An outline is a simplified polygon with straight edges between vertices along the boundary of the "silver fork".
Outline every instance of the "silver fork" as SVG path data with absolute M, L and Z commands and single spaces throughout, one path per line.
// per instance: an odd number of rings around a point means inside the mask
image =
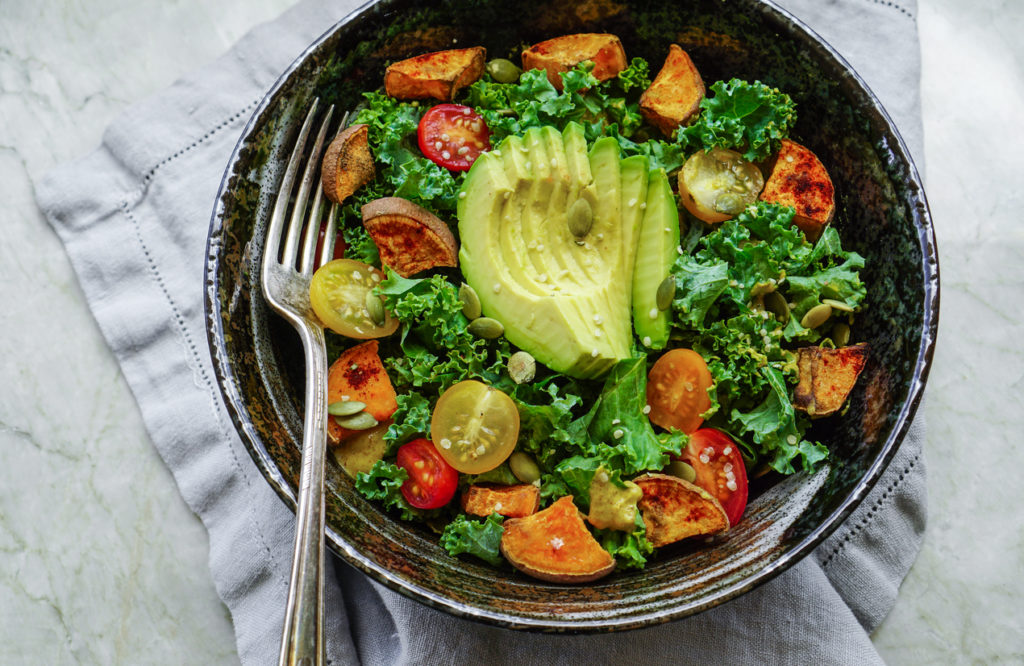
M 323 200 L 318 178 L 321 150 L 334 109 L 332 104 L 322 121 L 296 190 L 287 226 L 285 222 L 296 175 L 302 165 L 305 147 L 320 101 L 315 99 L 305 118 L 282 180 L 269 224 L 261 267 L 262 292 L 268 304 L 295 327 L 302 339 L 306 370 L 305 403 L 296 531 L 290 583 L 279 660 L 281 666 L 324 664 L 323 617 L 324 524 L 324 480 L 327 421 L 327 360 L 324 331 L 310 305 L 309 288 L 313 270 L 327 262 L 334 252 L 336 204 L 329 211 L 322 251 L 314 258 Z M 308 214 L 305 208 L 312 188 L 315 192 Z

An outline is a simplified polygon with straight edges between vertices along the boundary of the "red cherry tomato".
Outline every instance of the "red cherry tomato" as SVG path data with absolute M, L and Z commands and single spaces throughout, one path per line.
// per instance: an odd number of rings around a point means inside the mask
M 421 437 L 400 447 L 397 453 L 397 464 L 407 471 L 409 477 L 403 484 L 400 489 L 404 497 L 413 507 L 421 509 L 433 509 L 446 505 L 454 496 L 458 482 L 458 472 L 442 458 L 430 440 Z
M 347 247 L 342 233 L 339 229 L 336 233 L 336 237 L 333 250 L 333 255 L 328 260 L 344 258 L 344 254 Z M 326 225 L 321 225 L 318 233 L 318 237 L 314 257 L 316 258 L 320 256 L 324 242 L 326 229 Z
M 422 118 L 418 126 L 417 134 L 419 146 L 424 155 L 437 164 L 450 170 L 459 171 L 468 170 L 481 153 L 490 149 L 490 132 L 483 118 L 468 106 L 452 104 L 439 104 L 429 109 Z
M 748 495 L 748 484 L 744 463 L 738 448 L 728 435 L 714 428 L 703 428 L 691 433 L 688 447 L 682 451 L 682 459 L 694 468 L 696 475 L 694 483 L 716 497 L 727 514 L 730 525 L 735 525 L 741 518 L 746 506 Z

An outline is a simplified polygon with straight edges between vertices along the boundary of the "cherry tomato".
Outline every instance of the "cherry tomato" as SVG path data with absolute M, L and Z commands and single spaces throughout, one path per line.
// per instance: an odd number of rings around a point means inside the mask
M 468 170 L 479 155 L 490 149 L 490 132 L 483 118 L 469 107 L 455 104 L 439 104 L 429 109 L 421 119 L 417 129 L 418 144 L 424 155 L 437 164 L 450 170 L 461 171 Z
M 687 349 L 673 349 L 663 354 L 656 362 L 650 371 L 646 391 L 647 403 L 651 408 L 649 415 L 650 421 L 666 429 L 675 428 L 685 433 L 689 433 L 699 428 L 703 421 L 702 414 L 711 408 L 711 401 L 707 391 L 713 384 L 713 378 L 704 360 L 697 352 Z
M 342 231 L 337 230 L 331 259 L 339 259 L 344 258 L 344 253 L 347 247 Z M 326 225 L 321 225 L 319 230 L 317 242 L 315 250 L 314 257 L 319 257 L 321 253 L 325 240 Z
M 679 173 L 678 179 L 680 200 L 691 214 L 705 222 L 713 224 L 733 218 L 756 200 L 764 185 L 763 176 L 757 166 L 747 161 L 738 152 L 716 148 L 706 153 L 700 149 L 686 161 Z
M 324 325 L 339 334 L 355 339 L 370 339 L 392 335 L 400 323 L 385 311 L 381 323 L 375 322 L 367 306 L 369 292 L 385 277 L 383 273 L 370 265 L 350 259 L 337 259 L 327 263 L 314 273 L 310 286 L 310 300 L 313 310 Z
M 413 507 L 421 509 L 432 509 L 442 507 L 454 497 L 458 483 L 458 472 L 443 459 L 430 441 L 423 437 L 409 442 L 398 449 L 396 464 L 406 470 L 409 476 L 400 489 L 402 494 Z
M 470 474 L 480 474 L 495 468 L 510 456 L 517 441 L 520 423 L 518 410 L 510 397 L 501 391 L 474 380 L 467 380 L 454 385 L 441 396 L 433 411 L 430 427 L 431 437 L 437 449 L 447 462 L 460 472 Z
M 748 496 L 748 484 L 745 466 L 738 448 L 727 434 L 713 428 L 703 428 L 691 433 L 689 445 L 682 453 L 682 459 L 694 468 L 696 475 L 694 483 L 716 497 L 726 512 L 730 525 L 735 525 L 740 519 L 745 509 Z

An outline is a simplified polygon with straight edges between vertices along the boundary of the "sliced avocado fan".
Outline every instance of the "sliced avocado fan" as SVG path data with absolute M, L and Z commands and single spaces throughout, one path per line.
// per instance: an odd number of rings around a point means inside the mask
M 596 378 L 607 372 L 617 361 L 631 357 L 633 347 L 631 306 L 634 266 L 648 190 L 648 159 L 640 155 L 621 160 L 617 140 L 608 137 L 597 140 L 588 154 L 582 126 L 571 122 L 562 133 L 552 127 L 531 128 L 521 137 L 508 137 L 494 150 L 481 155 L 470 170 L 460 190 L 457 214 L 461 240 L 460 265 L 467 282 L 478 292 L 484 314 L 503 323 L 506 338 L 554 370 L 579 378 Z

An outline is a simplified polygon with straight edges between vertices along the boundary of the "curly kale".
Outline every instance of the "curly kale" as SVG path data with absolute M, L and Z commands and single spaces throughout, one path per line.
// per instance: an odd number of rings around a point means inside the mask
M 459 514 L 453 521 L 446 525 L 440 539 L 440 545 L 446 549 L 450 555 L 454 556 L 463 553 L 473 555 L 495 566 L 500 566 L 504 560 L 499 551 L 500 542 L 503 532 L 503 518 L 497 514 L 492 514 L 481 522 L 469 519 L 463 514 Z
M 788 95 L 757 81 L 752 83 L 736 79 L 727 82 L 719 81 L 710 86 L 715 95 L 705 97 L 700 104 L 701 111 L 696 121 L 678 132 L 677 142 L 689 152 L 701 149 L 708 151 L 716 147 L 740 151 L 748 161 L 761 161 L 778 149 L 781 139 L 786 138 L 796 121 L 795 104 Z

